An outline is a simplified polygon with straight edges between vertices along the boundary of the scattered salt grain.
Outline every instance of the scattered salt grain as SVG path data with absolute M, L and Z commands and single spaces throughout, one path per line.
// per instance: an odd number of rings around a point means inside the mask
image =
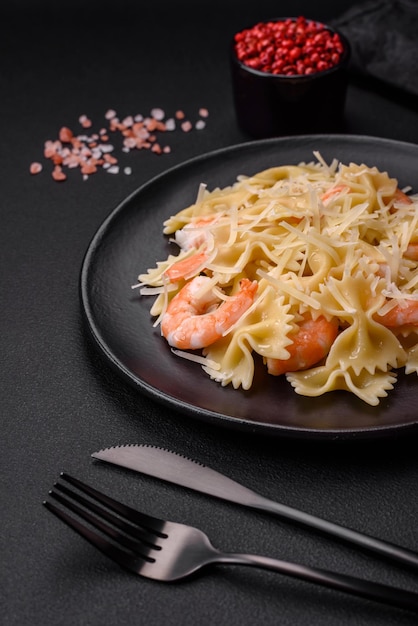
M 166 120 L 165 125 L 167 131 L 174 131 L 176 127 L 176 123 L 174 119 L 175 118 L 170 118 Z
M 113 151 L 114 150 L 114 146 L 111 144 L 100 144 L 100 146 L 99 146 L 102 153 L 108 153 Z
M 181 124 L 181 128 L 183 131 L 184 132 L 188 132 L 192 129 L 192 125 L 190 121 L 186 121 Z
M 88 128 L 92 126 L 92 121 L 85 115 L 81 115 L 79 118 L 79 122 L 83 128 Z
M 153 118 L 159 121 L 160 121 L 165 118 L 165 113 L 163 109 L 159 108 L 153 108 L 150 113 Z
M 126 137 L 123 142 L 124 147 L 128 149 L 128 150 L 133 149 L 136 147 L 136 140 L 132 137 Z
M 52 177 L 57 181 L 62 181 L 67 179 L 66 175 L 62 170 L 61 166 L 57 165 L 55 165 L 55 166 L 52 173 Z
M 37 174 L 41 172 L 43 168 L 41 163 L 37 162 L 34 162 L 30 164 L 30 173 L 34 175 L 35 174 Z
M 178 109 L 172 117 L 165 118 L 165 112 L 162 108 L 153 107 L 147 117 L 140 114 L 125 116 L 121 122 L 115 109 L 108 109 L 104 116 L 108 123 L 108 128 L 102 126 L 98 132 L 85 133 L 78 133 L 65 125 L 60 128 L 57 139 L 44 141 L 43 157 L 51 161 L 53 168 L 51 175 L 55 181 L 63 181 L 68 178 L 63 168 L 80 170 L 83 180 L 87 180 L 91 175 L 102 169 L 112 174 L 118 174 L 121 170 L 115 151 L 115 142 L 109 144 L 109 136 L 112 134 L 121 136 L 121 143 L 117 146 L 123 153 L 128 153 L 132 150 L 149 150 L 155 154 L 167 154 L 171 152 L 171 146 L 162 146 L 159 140 L 160 133 L 174 131 L 177 127 L 177 120 L 181 121 L 180 129 L 184 132 L 189 132 L 194 128 L 198 130 L 205 128 L 206 123 L 202 118 L 209 116 L 206 108 L 199 108 L 199 118 L 194 124 L 186 118 L 184 111 Z M 78 122 L 84 130 L 93 126 L 92 120 L 84 114 L 79 116 Z M 43 165 L 35 161 L 30 164 L 29 168 L 30 174 L 39 174 L 43 169 Z M 132 172 L 132 167 L 124 167 L 123 172 L 129 176 Z
M 73 133 L 70 129 L 66 127 L 62 127 L 59 132 L 59 140 L 62 142 L 71 142 L 71 141 L 73 137 Z

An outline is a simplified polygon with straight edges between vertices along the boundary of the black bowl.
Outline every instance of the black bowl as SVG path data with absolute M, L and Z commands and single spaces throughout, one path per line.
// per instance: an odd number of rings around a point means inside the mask
M 328 69 L 308 74 L 294 74 L 290 75 L 270 73 L 249 67 L 239 60 L 235 51 L 235 39 L 233 38 L 230 52 L 233 96 L 238 123 L 244 131 L 254 138 L 261 138 L 299 134 L 336 133 L 344 131 L 344 113 L 348 80 L 347 67 L 350 56 L 350 45 L 345 36 L 337 30 L 327 25 L 323 24 L 331 34 L 337 33 L 343 45 L 343 52 L 338 63 Z M 277 18 L 273 21 L 295 20 L 298 18 Z

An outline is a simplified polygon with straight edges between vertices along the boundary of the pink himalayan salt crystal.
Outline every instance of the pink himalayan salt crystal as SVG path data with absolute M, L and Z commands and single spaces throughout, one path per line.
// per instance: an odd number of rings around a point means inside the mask
M 43 168 L 42 164 L 38 162 L 34 162 L 30 164 L 30 172 L 32 175 L 37 174 L 41 172 Z
M 192 129 L 192 125 L 190 121 L 186 121 L 181 124 L 181 129 L 182 127 L 183 132 L 188 132 Z
M 122 152 L 128 152 L 133 149 L 148 149 L 156 154 L 167 154 L 171 152 L 171 146 L 162 147 L 157 140 L 156 132 L 164 132 L 176 130 L 176 120 L 181 121 L 181 128 L 183 132 L 189 132 L 193 127 L 192 123 L 187 119 L 183 110 L 177 110 L 172 118 L 165 119 L 165 111 L 161 108 L 155 107 L 150 110 L 150 116 L 145 118 L 140 113 L 134 116 L 128 115 L 121 122 L 117 116 L 117 112 L 113 109 L 108 109 L 104 116 L 109 122 L 109 129 L 102 127 L 98 132 L 90 134 L 75 134 L 70 128 L 63 126 L 60 130 L 57 141 L 48 140 L 44 142 L 44 157 L 53 163 L 52 177 L 59 182 L 67 179 L 63 168 L 79 168 L 85 180 L 100 168 L 105 169 L 110 173 L 119 173 L 118 159 L 107 154 L 114 150 L 114 146 L 108 142 L 110 133 L 119 131 L 123 136 Z M 78 120 L 81 126 L 86 129 L 92 127 L 92 120 L 83 113 Z M 30 174 L 38 174 L 44 169 L 40 162 L 34 162 L 29 165 Z M 202 118 L 195 123 L 195 129 L 203 129 L 206 123 Z M 208 116 L 208 110 L 202 106 L 199 110 L 200 117 L 204 118 Z

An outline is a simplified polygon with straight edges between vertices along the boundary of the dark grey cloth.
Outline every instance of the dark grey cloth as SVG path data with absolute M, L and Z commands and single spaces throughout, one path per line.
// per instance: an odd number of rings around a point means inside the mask
M 373 0 L 352 7 L 332 23 L 348 38 L 351 45 L 352 53 L 350 64 L 351 71 L 360 76 L 373 78 L 411 94 L 418 95 L 418 0 Z

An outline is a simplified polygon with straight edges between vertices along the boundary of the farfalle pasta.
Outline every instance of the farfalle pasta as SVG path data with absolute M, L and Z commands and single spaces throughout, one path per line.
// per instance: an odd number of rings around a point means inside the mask
M 329 165 L 315 152 L 316 162 L 268 168 L 251 176 L 241 175 L 229 187 L 210 190 L 201 184 L 195 203 L 183 209 L 165 221 L 163 233 L 178 245 L 178 250 L 139 276 L 137 285 L 144 296 L 155 296 L 150 312 L 175 354 L 193 360 L 216 382 L 248 390 L 253 383 L 256 361 L 265 364 L 266 375 L 285 376 L 296 393 L 306 396 L 317 396 L 337 389 L 350 392 L 374 406 L 394 387 L 398 368 L 404 367 L 407 374 L 418 372 L 418 197 L 399 189 L 398 181 L 387 173 L 364 164 L 342 164 L 335 160 Z

